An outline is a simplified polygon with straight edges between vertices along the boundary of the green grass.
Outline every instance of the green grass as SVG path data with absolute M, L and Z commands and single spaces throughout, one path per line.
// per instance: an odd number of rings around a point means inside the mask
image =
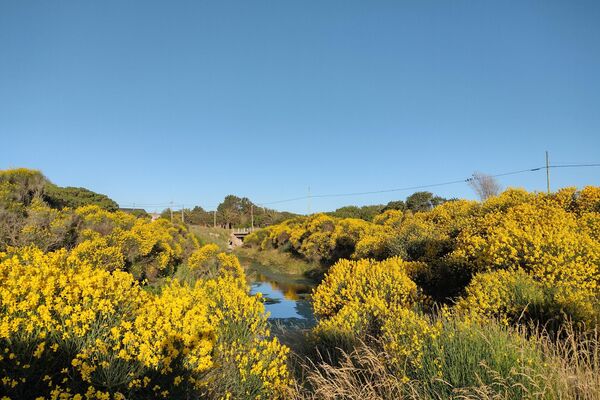
M 302 366 L 297 383 L 298 400 L 335 400 L 339 399 L 358 400 L 408 399 L 478 399 L 491 400 L 542 399 L 557 400 L 561 399 L 594 400 L 600 398 L 600 335 L 597 328 L 581 334 L 568 327 L 557 338 L 551 337 L 546 330 L 526 330 L 522 327 L 508 327 L 493 320 L 482 323 L 465 323 L 455 317 L 436 320 L 442 325 L 438 336 L 426 343 L 419 363 L 403 367 L 390 362 L 390 355 L 378 341 L 360 342 L 352 349 L 345 351 L 333 362 L 325 354 L 300 354 L 296 356 Z
M 483 325 L 474 323 L 465 324 L 455 319 L 442 319 L 442 331 L 437 338 L 427 345 L 419 368 L 409 372 L 409 376 L 423 385 L 423 392 L 432 397 L 438 396 L 447 398 L 462 392 L 473 394 L 473 388 L 489 387 L 504 398 L 525 398 L 547 382 L 540 382 L 538 378 L 543 375 L 547 364 L 540 347 L 533 339 L 529 340 L 512 329 L 491 321 Z
M 241 247 L 234 249 L 234 253 L 240 260 L 244 264 L 256 263 L 267 267 L 274 272 L 283 274 L 298 275 L 303 275 L 308 277 L 312 277 L 321 273 L 322 269 L 320 265 L 307 262 L 290 254 L 273 249 L 261 250 L 255 248 Z
M 229 242 L 230 230 L 222 228 L 216 227 L 210 227 L 195 225 L 189 225 L 190 230 L 198 239 L 202 245 L 213 243 L 218 245 L 222 251 L 227 251 Z

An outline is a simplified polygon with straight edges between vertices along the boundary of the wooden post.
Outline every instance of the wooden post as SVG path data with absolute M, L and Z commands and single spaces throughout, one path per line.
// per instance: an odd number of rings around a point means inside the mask
M 549 156 L 548 151 L 545 152 L 546 156 L 546 166 L 547 184 L 547 193 L 550 194 L 550 185 L 549 166 Z

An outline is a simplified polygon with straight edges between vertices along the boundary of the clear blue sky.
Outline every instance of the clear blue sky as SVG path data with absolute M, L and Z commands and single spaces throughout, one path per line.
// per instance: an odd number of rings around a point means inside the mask
M 365 191 L 433 183 L 466 177 L 476 170 L 492 174 L 542 165 L 546 149 L 555 163 L 600 162 L 600 2 L 596 1 L 245 1 L 0 1 L 0 168 L 24 166 L 40 169 L 55 183 L 65 186 L 83 186 L 108 195 L 123 204 L 176 202 L 211 207 L 230 192 L 263 202 L 305 195 L 310 184 L 312 194 Z M 552 170 L 552 187 L 600 184 L 600 168 Z M 371 204 L 404 198 L 410 191 L 348 198 L 313 199 L 312 210 L 329 210 L 347 204 Z M 503 185 L 544 191 L 546 175 L 542 172 L 500 178 Z M 444 197 L 474 197 L 465 183 L 433 190 Z M 281 209 L 306 212 L 306 200 L 277 205 Z

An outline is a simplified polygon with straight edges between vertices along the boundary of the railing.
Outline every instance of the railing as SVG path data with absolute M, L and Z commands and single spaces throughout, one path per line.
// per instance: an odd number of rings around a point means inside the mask
M 258 228 L 233 228 L 232 231 L 233 234 L 248 234 L 254 231 L 260 229 Z

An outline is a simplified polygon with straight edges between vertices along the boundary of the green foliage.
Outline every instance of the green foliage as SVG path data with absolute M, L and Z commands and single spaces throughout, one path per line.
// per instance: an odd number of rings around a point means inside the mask
M 119 211 L 128 213 L 136 217 L 137 218 L 149 218 L 150 216 L 144 209 L 134 208 L 119 208 Z
M 370 206 L 364 206 L 360 207 L 354 206 L 347 206 L 339 208 L 332 212 L 326 214 L 332 216 L 339 218 L 352 218 L 361 219 L 367 221 L 372 221 L 374 217 L 380 213 L 385 207 L 381 205 L 372 205 Z
M 386 206 L 380 211 L 384 212 L 390 210 L 397 210 L 404 211 L 406 208 L 406 204 L 404 201 L 398 200 L 400 201 L 392 201 L 388 202 Z
M 417 192 L 407 197 L 405 204 L 406 204 L 406 209 L 413 211 L 428 211 L 439 205 L 443 203 L 448 200 L 441 197 L 437 196 L 430 192 L 422 191 L 424 192 Z
M 524 398 L 546 384 L 547 361 L 539 346 L 533 340 L 528 340 L 522 335 L 493 321 L 487 321 L 483 324 L 473 323 L 466 323 L 456 318 L 442 318 L 439 323 L 440 327 L 439 333 L 424 346 L 419 365 L 404 372 L 410 379 L 418 382 L 422 385 L 421 389 L 427 397 L 449 398 L 460 393 L 477 397 L 476 388 L 489 387 L 492 393 L 511 399 Z
M 106 196 L 81 188 L 62 188 L 53 184 L 39 171 L 20 168 L 0 171 L 0 251 L 8 246 L 18 246 L 33 244 L 44 250 L 51 250 L 63 247 L 71 248 L 75 243 L 79 220 L 73 212 L 74 208 L 90 205 L 95 205 L 107 210 L 116 210 L 119 206 Z
M 109 198 L 105 195 L 94 192 L 84 188 L 70 187 L 59 187 L 53 184 L 48 184 L 45 188 L 43 197 L 50 207 L 59 209 L 68 208 L 76 208 L 88 205 L 95 205 L 109 211 L 116 211 L 119 207 L 117 203 Z
M 25 206 L 29 205 L 33 199 L 42 195 L 49 182 L 43 174 L 39 171 L 22 168 L 16 169 L 0 170 L 0 205 L 8 208 L 12 207 L 16 203 Z
M 254 216 L 254 227 L 262 227 L 282 222 L 287 219 L 295 217 L 296 213 L 282 212 L 262 207 L 252 203 L 248 198 L 242 198 L 232 195 L 228 195 L 218 207 L 216 211 L 206 211 L 202 207 L 196 206 L 192 209 L 184 208 L 183 212 L 186 224 L 206 226 L 211 226 L 215 225 L 221 228 L 247 228 L 252 226 L 252 213 Z M 177 210 L 173 210 L 173 221 L 181 222 L 182 209 Z M 171 219 L 171 209 L 167 208 L 161 212 L 161 218 Z

